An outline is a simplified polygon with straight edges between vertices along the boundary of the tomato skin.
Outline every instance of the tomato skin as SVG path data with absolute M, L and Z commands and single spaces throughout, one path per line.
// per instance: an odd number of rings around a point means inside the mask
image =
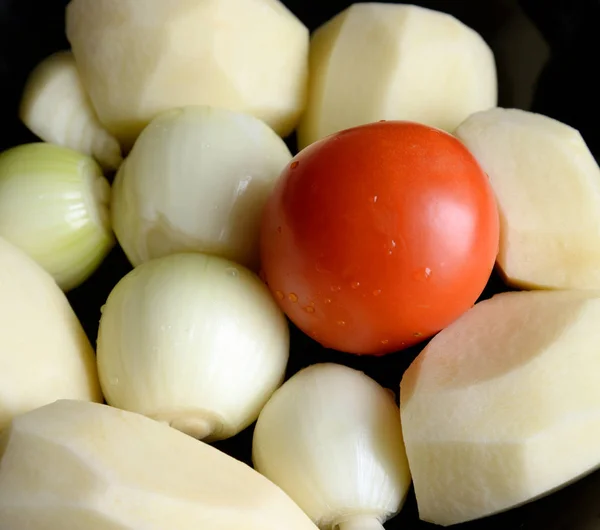
M 448 325 L 473 306 L 486 285 L 493 268 L 499 246 L 499 218 L 494 194 L 487 177 L 475 159 L 459 140 L 440 130 L 410 122 L 387 121 L 351 128 L 316 142 L 299 153 L 283 172 L 265 208 L 261 232 L 261 260 L 264 277 L 281 308 L 300 329 L 326 347 L 350 353 L 380 355 L 403 349 L 427 339 Z

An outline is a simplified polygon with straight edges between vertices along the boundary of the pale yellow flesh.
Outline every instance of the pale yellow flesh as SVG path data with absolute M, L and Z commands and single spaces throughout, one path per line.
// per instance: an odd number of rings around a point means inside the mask
M 249 113 L 266 122 L 282 136 L 292 132 L 305 105 L 308 64 L 308 29 L 277 0 L 143 0 L 72 0 L 67 8 L 66 30 L 82 79 L 102 123 L 129 148 L 144 126 L 160 112 L 179 106 L 206 104 Z
M 412 5 L 369 3 L 356 3 L 316 30 L 311 40 L 309 101 L 298 130 L 300 149 L 330 134 L 351 127 L 379 120 L 409 120 L 452 131 L 471 113 L 495 106 L 497 102 L 497 84 L 495 63 L 491 50 L 477 33 L 449 15 Z
M 475 114 L 466 120 L 456 131 L 456 135 L 473 153 L 488 175 L 496 195 L 500 212 L 501 236 L 497 263 L 508 283 L 519 287 L 550 289 L 600 289 L 600 170 L 579 132 L 572 128 L 548 117 L 520 110 L 499 108 Z
M 0 237 L 0 431 L 4 428 L 14 416 L 63 398 L 97 401 L 102 401 L 93 350 L 67 299 L 52 277 L 22 251 Z
M 148 418 L 102 405 L 73 401 L 60 401 L 16 419 L 0 441 L 0 491 L 0 528 L 14 530 L 145 530 L 169 529 L 186 530 L 281 530 L 317 530 L 306 515 L 278 488 L 249 467 L 212 447 Z
M 533 291 L 501 294 L 478 305 L 433 339 L 404 375 L 401 385 L 401 414 L 404 438 L 421 519 L 438 524 L 450 525 L 484 517 L 527 502 L 561 487 L 600 466 L 600 326 L 600 291 Z
M 117 169 L 122 161 L 121 149 L 117 140 L 103 128 L 96 115 L 79 77 L 73 54 L 69 50 L 55 54 L 43 60 L 31 73 L 25 86 L 20 106 L 20 118 L 28 128 L 42 140 L 70 148 L 93 157 L 107 170 Z

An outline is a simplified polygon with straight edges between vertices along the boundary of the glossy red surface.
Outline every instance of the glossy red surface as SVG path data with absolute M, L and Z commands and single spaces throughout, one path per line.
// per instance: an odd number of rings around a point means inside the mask
M 421 342 L 449 324 L 472 306 L 482 292 L 491 274 L 498 248 L 499 226 L 496 203 L 486 175 L 466 148 L 450 134 L 419 124 L 389 121 L 366 125 L 338 133 L 312 145 L 297 155 L 285 171 L 267 206 L 263 220 L 261 250 L 264 277 L 287 315 L 302 330 L 326 347 L 357 354 L 386 354 Z

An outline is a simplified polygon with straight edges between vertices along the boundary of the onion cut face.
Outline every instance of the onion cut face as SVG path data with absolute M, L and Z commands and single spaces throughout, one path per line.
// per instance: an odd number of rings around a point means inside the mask
M 286 319 L 260 279 L 248 270 L 232 262 L 213 256 L 190 253 L 173 255 L 143 263 L 122 279 L 112 291 L 103 309 L 100 325 L 97 351 L 100 379 L 107 402 L 116 407 L 146 415 L 200 439 L 211 441 L 231 437 L 251 424 L 273 392 L 283 381 L 289 353 L 289 332 Z
M 0 154 L 0 235 L 23 250 L 49 272 L 64 291 L 68 291 L 80 285 L 95 271 L 116 243 L 111 229 L 108 208 L 110 200 L 110 186 L 97 163 L 90 157 L 68 148 L 46 143 L 33 143 L 12 148 Z

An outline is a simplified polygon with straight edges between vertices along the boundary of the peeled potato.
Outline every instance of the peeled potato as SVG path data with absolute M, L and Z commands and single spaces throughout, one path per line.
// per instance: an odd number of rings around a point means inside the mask
M 378 120 L 405 120 L 419 122 L 451 132 L 471 113 L 495 106 L 497 102 L 497 82 L 493 53 L 480 35 L 450 15 L 411 5 L 372 3 L 356 3 L 318 29 L 313 36 L 310 51 L 310 81 L 308 106 L 298 129 L 299 147 L 304 147 L 334 132 Z
M 405 443 L 421 519 L 441 525 L 456 524 L 498 513 L 542 496 L 575 480 L 600 466 L 600 386 L 597 381 L 600 370 L 600 291 L 539 291 L 504 293 L 479 304 L 435 337 L 407 370 L 401 382 L 401 416 Z
M 458 127 L 455 134 L 472 152 L 488 175 L 497 198 L 501 224 L 499 253 L 497 263 L 508 284 L 519 287 L 550 289 L 600 289 L 600 169 L 579 132 L 571 127 L 550 118 L 522 110 L 498 108 L 474 114 Z
M 292 156 L 284 141 L 263 122 L 249 115 L 222 109 L 203 106 L 177 109 L 161 114 L 141 134 L 129 156 L 120 168 L 113 186 L 111 211 L 114 231 L 129 260 L 135 266 L 152 259 L 180 252 L 195 251 L 213 254 L 235 261 L 256 271 L 258 267 L 260 222 L 264 205 L 280 174 Z
M 22 251 L 4 239 L 0 237 L 0 432 L 15 416 L 60 399 L 74 399 L 94 401 L 102 401 L 94 351 L 66 297 L 51 275 Z
M 282 136 L 292 132 L 305 105 L 308 61 L 308 29 L 278 0 L 71 0 L 66 10 L 66 32 L 83 81 L 102 123 L 128 148 L 147 123 L 161 112 L 178 106 L 206 104 L 250 113 L 266 122 Z
M 59 401 L 15 419 L 0 441 L 0 528 L 8 530 L 172 530 L 281 530 L 317 530 L 308 518 L 280 489 L 246 465 L 209 446 L 171 428 L 142 416 L 103 405 L 74 401 Z

